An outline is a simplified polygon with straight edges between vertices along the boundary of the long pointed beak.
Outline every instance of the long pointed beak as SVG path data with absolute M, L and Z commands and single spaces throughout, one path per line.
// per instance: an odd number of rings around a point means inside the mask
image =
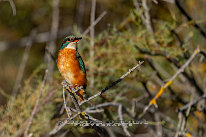
M 73 41 L 73 42 L 77 42 L 83 38 L 81 37 L 75 37 Z

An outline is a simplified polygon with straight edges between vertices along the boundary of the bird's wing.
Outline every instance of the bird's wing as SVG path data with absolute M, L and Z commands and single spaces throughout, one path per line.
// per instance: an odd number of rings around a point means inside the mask
M 79 53 L 77 51 L 76 56 L 76 57 L 78 60 L 81 70 L 86 74 L 85 64 L 84 63 Z

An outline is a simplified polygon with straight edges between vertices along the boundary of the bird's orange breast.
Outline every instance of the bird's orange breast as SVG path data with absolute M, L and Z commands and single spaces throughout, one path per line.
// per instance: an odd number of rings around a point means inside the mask
M 79 63 L 76 57 L 76 51 L 73 49 L 72 49 L 65 48 L 60 50 L 58 55 L 57 64 L 59 70 L 61 74 L 69 84 L 77 85 L 82 86 L 86 85 L 86 81 L 87 82 L 85 73 L 81 70 Z

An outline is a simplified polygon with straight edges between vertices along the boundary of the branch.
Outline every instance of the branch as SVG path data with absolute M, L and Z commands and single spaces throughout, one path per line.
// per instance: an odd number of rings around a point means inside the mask
M 161 72 L 157 70 L 153 64 L 152 60 L 151 60 L 147 58 L 147 61 L 151 68 L 156 72 L 158 73 L 156 74 L 159 79 L 163 82 L 164 80 L 160 73 Z M 186 104 L 186 102 L 178 96 L 176 94 L 174 90 L 170 87 L 168 87 L 168 88 L 172 95 L 174 95 L 176 100 L 184 104 Z
M 7 48 L 15 47 L 19 47 L 17 46 L 21 47 L 26 45 L 24 44 L 28 41 L 29 37 L 30 36 L 27 36 L 20 39 L 21 40 L 9 42 L 5 41 L 0 42 L 0 51 L 3 51 L 9 49 Z M 50 32 L 45 32 L 37 34 L 34 38 L 34 42 L 37 43 L 41 43 L 48 42 L 49 40 Z M 71 33 L 72 31 L 71 27 L 67 27 L 59 30 L 57 35 L 57 39 L 62 38 L 68 35 L 68 33 Z M 93 24 L 94 26 L 98 24 L 99 22 L 107 13 L 105 10 L 94 22 Z M 82 34 L 83 35 L 85 35 L 90 31 L 91 27 L 90 25 Z
M 127 126 L 122 124 L 124 124 L 124 122 L 122 114 L 122 105 L 119 105 L 118 109 L 118 113 L 121 124 L 124 132 L 127 136 L 131 136 L 128 130 L 127 131 Z
M 190 103 L 187 104 L 179 109 L 178 110 L 179 112 L 183 112 L 187 110 L 188 108 L 188 106 L 189 108 L 191 104 L 191 106 L 191 107 L 195 107 L 198 103 L 199 102 L 204 99 L 206 99 L 206 93 L 204 94 L 197 99 L 192 102 L 190 105 Z
M 206 39 L 206 34 L 197 23 L 196 24 L 194 19 L 191 18 L 193 17 L 190 17 L 190 16 L 184 9 L 180 4 L 178 1 L 179 0 L 174 0 L 175 2 L 175 4 L 182 14 L 186 17 L 188 21 L 194 21 L 194 27 L 198 30 L 199 30 L 202 36 Z
M 193 52 L 193 54 L 191 56 L 183 66 L 179 69 L 177 71 L 169 80 L 168 82 L 164 84 L 156 95 L 149 103 L 145 108 L 143 111 L 144 112 L 140 114 L 139 117 L 140 118 L 145 114 L 150 107 L 150 106 L 155 105 L 153 106 L 158 107 L 156 101 L 163 93 L 168 86 L 170 86 L 175 79 L 180 73 L 184 72 L 184 70 L 190 63 L 199 52 L 200 52 L 199 47 Z
M 90 34 L 90 65 L 91 63 L 90 72 L 90 78 L 91 76 L 90 84 L 90 88 L 92 88 L 93 90 L 94 84 L 94 72 L 93 68 L 94 64 L 94 41 L 95 29 L 93 23 L 95 19 L 96 2 L 96 1 L 97 0 L 92 0 L 91 12 L 90 17 L 90 27 L 91 25 Z
M 64 120 L 64 122 L 59 125 L 59 124 L 60 123 L 56 124 L 55 128 L 51 131 L 50 131 L 49 135 L 53 135 L 57 133 L 60 129 L 62 129 L 65 125 L 79 115 L 77 114 L 74 115 L 74 116 L 69 119 Z
M 89 34 L 89 32 L 93 26 L 94 26 L 99 23 L 99 22 L 107 13 L 105 10 L 104 12 L 100 14 L 98 18 L 82 33 L 82 35 L 86 35 L 88 32 Z
M 150 33 L 154 34 L 154 30 L 152 24 L 150 15 L 148 6 L 147 1 L 148 0 L 141 0 L 142 2 L 142 6 L 144 11 L 144 15 L 142 14 L 140 14 L 141 19 L 146 27 L 146 28 Z M 136 1 L 138 0 L 133 0 L 133 4 L 135 5 L 136 9 L 136 10 L 140 10 L 140 4 Z M 155 38 L 156 37 L 152 35 L 155 41 L 154 44 L 155 46 L 159 46 L 160 45 L 156 42 Z
M 16 13 L 16 7 L 13 1 L 14 0 L 0 0 L 1 1 L 8 1 L 9 2 L 12 9 L 13 14 L 15 17 Z
M 36 101 L 35 106 L 33 110 L 30 118 L 26 129 L 24 133 L 24 137 L 27 137 L 28 136 L 28 132 L 31 126 L 32 121 L 37 109 L 37 107 L 39 103 L 40 98 L 42 94 L 43 88 L 44 88 L 48 73 L 48 70 L 45 70 L 45 73 L 43 81 L 41 87 L 39 95 Z
M 165 52 L 163 52 L 156 50 L 156 51 L 154 50 L 151 52 L 147 50 L 139 48 L 137 45 L 134 45 L 136 49 L 137 48 L 141 53 L 146 54 L 152 56 L 161 56 L 165 57 L 168 61 L 172 63 L 173 63 L 179 70 L 180 66 L 177 60 L 174 58 L 168 56 L 169 54 Z M 204 94 L 204 92 L 199 86 L 194 78 L 195 77 L 188 76 L 190 75 L 186 72 L 183 72 L 183 74 L 188 80 L 191 84 L 192 86 L 193 84 L 199 94 L 200 95 Z M 200 51 L 200 53 L 204 55 L 205 54 Z
M 57 126 L 50 132 L 50 135 L 57 133 L 61 128 L 65 126 L 68 122 L 69 121 L 76 117 L 77 115 L 84 116 L 83 118 L 89 117 L 88 118 L 88 120 L 96 121 L 96 120 L 84 112 L 86 112 L 90 113 L 91 112 L 93 113 L 98 112 L 103 112 L 100 110 L 95 111 L 98 107 L 111 106 L 118 106 L 122 104 L 117 103 L 113 103 L 111 102 L 97 105 L 94 107 L 87 108 L 86 110 L 82 111 L 81 106 L 83 104 L 107 91 L 108 89 L 112 87 L 118 83 L 133 71 L 139 67 L 143 62 L 144 61 L 139 61 L 139 62 L 136 66 L 131 69 L 126 73 L 123 75 L 116 81 L 111 84 L 107 87 L 103 89 L 103 90 L 91 97 L 81 102 L 78 102 L 76 98 L 75 93 L 76 92 L 80 89 L 77 88 L 77 89 L 72 88 L 72 90 L 69 84 L 68 86 L 66 82 L 62 82 L 64 90 L 68 91 L 71 97 L 76 109 L 76 114 L 72 117 L 70 117 L 70 113 L 68 113 L 69 117 L 68 121 L 64 121 L 63 124 L 59 125 L 55 125 Z M 95 129 L 98 133 L 106 136 L 107 134 L 105 133 L 106 131 L 102 129 L 98 129 L 101 127 L 95 127 Z M 132 115 L 126 108 L 122 107 L 125 112 L 131 117 L 133 117 Z M 65 96 L 63 95 L 65 106 L 66 111 L 68 111 L 67 108 L 65 101 Z
M 86 99 L 79 103 L 81 104 L 78 105 L 81 105 L 95 98 L 105 92 L 109 89 L 116 85 L 117 84 L 121 81 L 128 75 L 133 71 L 142 65 L 144 61 L 139 61 L 139 63 L 131 69 L 130 68 L 128 72 L 127 72 L 119 78 L 119 79 L 112 83 L 110 85 L 103 89 L 99 92 L 96 94 L 92 96 L 87 99 Z
M 127 136 L 131 136 L 128 130 L 127 131 L 127 127 L 124 123 L 122 112 L 124 111 L 126 113 L 131 117 L 134 118 L 134 116 L 132 116 L 132 114 L 123 106 L 121 105 L 123 104 L 112 102 L 105 102 L 107 103 L 99 104 L 93 107 L 88 108 L 83 112 L 88 112 L 92 110 L 98 110 L 96 109 L 109 106 L 113 106 L 118 107 L 118 113 L 121 124 L 124 132 Z
M 51 28 L 50 32 L 49 41 L 47 47 L 48 45 L 48 51 L 52 54 L 50 55 L 54 55 L 54 54 L 56 50 L 56 43 L 58 31 L 59 23 L 59 6 L 60 0 L 53 0 L 52 6 L 53 8 L 52 20 L 51 24 Z M 46 58 L 47 63 L 48 75 L 48 81 L 51 81 L 53 77 L 54 62 L 52 61 L 52 57 L 46 52 L 45 56 Z
M 16 96 L 18 92 L 18 90 L 20 86 L 23 76 L 23 75 L 26 65 L 29 55 L 30 51 L 33 41 L 33 39 L 36 33 L 34 29 L 30 34 L 30 36 L 27 42 L 26 43 L 26 47 L 23 55 L 22 60 L 20 64 L 18 72 L 15 83 L 13 88 L 11 102 L 12 103 L 16 97 Z

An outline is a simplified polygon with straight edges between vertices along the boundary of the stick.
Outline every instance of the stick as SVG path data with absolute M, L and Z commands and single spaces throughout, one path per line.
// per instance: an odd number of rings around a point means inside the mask
M 164 84 L 156 95 L 149 103 L 145 108 L 143 111 L 144 112 L 140 114 L 139 117 L 139 118 L 143 118 L 142 117 L 147 111 L 150 107 L 151 105 L 155 105 L 153 106 L 158 107 L 156 103 L 156 100 L 160 97 L 167 87 L 171 85 L 174 80 L 180 73 L 184 72 L 184 70 L 190 63 L 199 52 L 200 52 L 199 47 L 193 52 L 193 54 L 191 56 L 183 66 L 179 69 L 177 71 L 169 80 L 168 82 Z
M 4 41 L 0 42 L 0 51 L 3 51 L 8 49 L 8 48 L 21 46 L 21 47 L 26 45 L 24 44 L 28 41 L 29 37 L 30 36 L 24 37 L 17 41 L 8 42 Z M 45 32 L 37 34 L 34 38 L 34 42 L 37 43 L 41 43 L 48 42 L 49 40 L 49 38 L 50 32 Z M 67 28 L 60 29 L 58 32 L 57 38 L 61 38 L 66 36 L 67 34 L 72 32 L 72 29 L 69 27 L 65 27 Z M 93 25 L 95 26 L 107 13 L 105 10 L 94 22 Z M 82 35 L 85 35 L 90 31 L 91 27 L 90 25 L 83 33 Z
M 206 93 L 204 94 L 197 99 L 192 102 L 191 104 L 189 103 L 182 107 L 177 111 L 181 112 L 186 111 L 188 108 L 189 107 L 191 106 L 192 107 L 196 106 L 198 102 L 199 102 L 204 99 L 206 99 Z
M 124 122 L 122 112 L 122 105 L 119 105 L 118 109 L 118 113 L 119 117 L 123 130 L 126 135 L 127 136 L 131 136 L 128 130 L 127 131 L 127 126 L 122 124 L 124 124 Z
M 48 45 L 47 44 L 48 48 L 48 52 L 52 53 L 51 54 L 51 55 L 55 55 L 54 54 L 56 50 L 56 43 L 58 31 L 59 23 L 59 6 L 60 0 L 53 0 L 53 9 L 52 20 L 50 33 Z M 46 51 L 45 55 L 47 63 L 48 75 L 48 81 L 51 81 L 53 77 L 54 61 L 53 63 L 52 58 Z
M 90 70 L 90 78 L 91 76 L 90 83 L 90 88 L 93 89 L 94 85 L 94 72 L 93 67 L 94 69 L 93 65 L 94 67 L 94 41 L 95 29 L 93 23 L 95 19 L 95 14 L 96 4 L 96 0 L 92 0 L 91 12 L 90 17 L 90 27 L 91 25 L 90 34 L 90 65 L 91 63 Z
M 16 79 L 13 89 L 12 94 L 11 103 L 13 103 L 14 99 L 15 99 L 18 92 L 18 90 L 20 86 L 23 76 L 23 75 L 26 65 L 29 55 L 31 47 L 33 42 L 33 38 L 34 38 L 36 32 L 35 31 L 34 29 L 30 34 L 30 38 L 28 40 L 26 44 L 26 47 L 23 55 L 22 60 L 20 64 L 20 65 Z
M 101 13 L 99 17 L 86 29 L 82 34 L 82 36 L 87 34 L 87 32 L 88 34 L 91 29 L 93 25 L 94 27 L 98 22 L 99 24 L 99 21 L 108 13 L 105 11 L 102 13 Z
M 174 0 L 175 2 L 175 4 L 182 14 L 186 17 L 188 21 L 194 21 L 194 27 L 200 32 L 202 36 L 206 39 L 206 34 L 196 22 L 195 24 L 194 18 L 193 20 L 191 16 L 190 18 L 190 16 L 184 9 L 180 4 L 178 1 L 179 0 Z
M 13 15 L 14 16 L 16 16 L 16 7 L 13 1 L 14 0 L 0 0 L 1 1 L 8 1 L 9 2 L 12 9 Z
M 74 116 L 69 119 L 64 120 L 64 122 L 59 125 L 58 123 L 53 130 L 48 134 L 50 135 L 54 135 L 55 134 L 69 122 L 74 119 L 74 118 L 78 116 L 78 114 L 75 114 Z
M 119 79 L 112 83 L 110 85 L 103 89 L 99 92 L 96 94 L 92 96 L 87 99 L 86 99 L 79 103 L 81 104 L 78 105 L 82 106 L 81 105 L 95 98 L 105 92 L 109 89 L 116 85 L 117 84 L 122 80 L 128 75 L 143 64 L 144 61 L 139 61 L 139 63 L 131 69 L 130 68 L 128 72 L 127 72 L 119 78 Z
M 46 79 L 48 74 L 48 70 L 46 70 L 45 73 L 43 81 L 41 87 L 39 95 L 36 101 L 35 106 L 30 117 L 27 127 L 24 133 L 24 137 L 27 137 L 28 136 L 28 132 L 31 126 L 32 121 L 35 113 L 37 109 L 37 107 L 39 103 L 40 98 L 42 94 L 43 89 L 45 85 Z

